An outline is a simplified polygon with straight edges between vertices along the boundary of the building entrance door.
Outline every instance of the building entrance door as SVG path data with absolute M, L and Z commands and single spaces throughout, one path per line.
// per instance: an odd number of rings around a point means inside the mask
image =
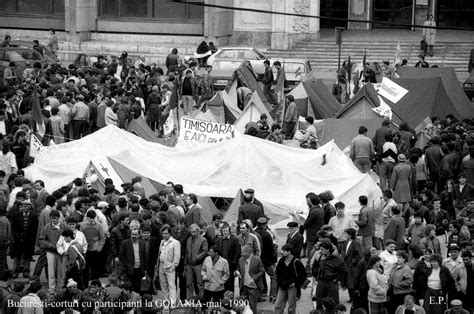
M 410 28 L 412 17 L 413 0 L 374 0 L 373 11 L 373 21 L 380 21 L 398 23 L 407 25 L 406 27 L 402 26 L 394 26 L 382 24 L 374 23 L 372 28 Z
M 442 26 L 469 27 L 474 27 L 474 0 L 436 0 L 437 4 L 436 19 L 437 25 Z
M 336 20 L 320 19 L 320 28 L 327 28 L 342 27 L 347 28 L 347 23 L 346 19 L 348 18 L 348 0 L 320 0 L 320 16 L 322 17 L 339 18 L 344 20 Z

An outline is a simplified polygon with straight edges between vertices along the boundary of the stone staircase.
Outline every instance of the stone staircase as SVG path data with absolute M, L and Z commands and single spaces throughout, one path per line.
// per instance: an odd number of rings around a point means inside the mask
M 139 56 L 144 57 L 146 64 L 155 63 L 159 65 L 165 64 L 166 56 L 170 53 L 173 48 L 177 48 L 181 56 L 192 56 L 203 37 L 199 36 L 177 36 L 159 35 L 115 34 L 93 33 L 91 40 L 79 43 L 69 42 L 60 42 L 59 47 L 59 57 L 66 63 L 74 62 L 78 53 L 83 53 L 93 55 L 114 55 L 119 56 L 123 51 L 127 51 L 130 56 Z
M 272 59 L 285 58 L 301 58 L 309 60 L 314 70 L 324 72 L 336 72 L 338 65 L 338 48 L 333 39 L 321 39 L 316 41 L 303 41 L 291 50 L 268 50 L 267 53 Z M 381 63 L 384 60 L 393 60 L 395 55 L 395 51 L 398 41 L 391 42 L 385 41 L 359 41 L 353 40 L 343 42 L 341 49 L 341 62 L 351 56 L 351 62 L 361 62 L 366 51 L 366 60 L 369 62 L 377 62 Z M 435 44 L 434 57 L 427 56 L 425 60 L 431 65 L 455 67 L 454 68 L 459 77 L 466 77 L 467 69 L 471 49 L 474 49 L 474 42 L 439 42 Z M 408 65 L 413 66 L 418 60 L 418 56 L 420 53 L 420 45 L 419 41 L 408 41 L 400 41 L 401 53 L 399 58 L 408 60 Z

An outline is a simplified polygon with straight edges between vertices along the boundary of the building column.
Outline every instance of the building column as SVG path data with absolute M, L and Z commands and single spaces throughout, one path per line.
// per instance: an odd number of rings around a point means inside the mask
M 309 40 L 314 40 L 319 39 L 320 33 L 320 19 L 316 18 L 310 18 L 309 21 Z M 318 1 L 310 1 L 310 5 L 309 12 L 310 10 L 310 15 L 315 16 L 319 16 L 320 14 L 320 0 L 316 0 Z
M 82 42 L 90 39 L 92 31 L 96 30 L 96 22 L 98 14 L 98 0 L 65 0 L 65 28 L 67 41 L 74 42 Z
M 372 16 L 373 4 L 373 0 L 349 0 L 348 3 L 349 7 L 348 14 L 348 19 L 363 20 L 370 20 Z M 372 24 L 368 23 L 348 22 L 348 29 L 369 30 L 372 28 Z
M 208 41 L 212 41 L 219 46 L 226 45 L 228 44 L 233 31 L 233 11 L 231 10 L 216 8 L 209 7 L 205 7 L 204 12 L 204 36 Z M 233 5 L 233 0 L 205 0 L 205 4 L 215 4 L 224 5 L 232 7 Z

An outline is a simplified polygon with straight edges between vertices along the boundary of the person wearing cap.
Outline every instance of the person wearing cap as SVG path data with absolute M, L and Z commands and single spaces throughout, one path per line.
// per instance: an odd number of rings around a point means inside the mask
M 370 140 L 367 136 L 368 129 L 364 126 L 360 126 L 358 131 L 358 135 L 352 139 L 350 147 L 350 157 L 354 163 L 354 165 L 358 168 L 360 172 L 365 173 L 369 172 L 371 168 L 371 160 L 375 153 L 372 140 Z
M 289 222 L 287 225 L 288 229 L 289 227 L 289 232 L 287 237 L 286 244 L 291 244 L 293 247 L 292 255 L 296 258 L 300 258 L 302 247 L 303 249 L 303 244 L 304 240 L 302 235 L 300 234 L 299 229 L 299 224 L 296 222 Z
M 463 303 L 462 301 L 458 299 L 455 299 L 450 302 L 450 308 L 444 312 L 446 313 L 444 314 L 466 314 L 473 313 L 468 310 L 463 308 Z
M 81 307 L 81 302 L 83 294 L 81 290 L 78 289 L 78 283 L 71 278 L 69 278 L 65 288 L 60 289 L 57 294 L 56 299 L 59 302 L 65 302 L 62 304 L 67 304 L 68 306 L 60 309 L 71 309 L 76 311 L 80 311 Z
M 278 289 L 277 298 L 275 304 L 275 313 L 279 314 L 283 314 L 287 302 L 288 304 L 288 313 L 296 313 L 297 299 L 296 294 L 298 289 L 303 283 L 307 276 L 305 268 L 299 259 L 295 258 L 292 254 L 293 247 L 289 244 L 284 244 L 281 249 L 281 257 L 277 264 L 276 271 L 276 278 Z
M 249 196 L 252 200 L 251 203 L 256 205 L 260 207 L 261 207 L 262 211 L 264 211 L 264 209 L 263 205 L 259 200 L 255 198 L 255 190 L 251 188 L 249 188 L 244 191 L 244 195 L 245 195 Z
M 267 230 L 267 224 L 268 220 L 264 217 L 260 217 L 257 221 L 257 226 L 255 232 L 260 236 L 261 242 L 261 259 L 265 269 L 265 272 L 269 275 L 270 279 L 270 290 L 268 294 L 270 302 L 274 302 L 276 299 L 277 290 L 275 268 L 275 264 L 277 261 L 277 253 L 274 246 L 272 237 Z M 265 279 L 264 282 L 264 289 L 261 293 L 266 294 L 268 287 Z
M 237 223 L 239 226 L 241 222 L 246 219 L 251 219 L 249 220 L 253 223 L 251 224 L 255 226 L 257 225 L 257 219 L 263 216 L 264 216 L 264 214 L 263 207 L 261 207 L 253 202 L 253 197 L 252 193 L 244 193 L 243 199 L 244 203 L 239 207 L 238 212 L 238 218 Z M 248 191 L 254 191 L 252 190 L 245 190 Z
M 413 189 L 412 182 L 413 182 L 411 166 L 406 162 L 407 160 L 405 154 L 398 154 L 398 164 L 394 168 L 392 174 L 391 181 L 393 193 L 393 198 L 398 204 L 402 206 L 402 216 L 404 216 L 406 211 L 409 207 L 409 202 L 411 202 Z
M 446 267 L 450 272 L 454 279 L 456 291 L 455 294 L 450 296 L 451 299 L 457 299 L 464 300 L 466 295 L 467 281 L 467 271 L 464 263 L 462 258 L 459 254 L 461 248 L 456 244 L 451 244 L 449 248 L 449 257 L 443 260 L 442 266 Z

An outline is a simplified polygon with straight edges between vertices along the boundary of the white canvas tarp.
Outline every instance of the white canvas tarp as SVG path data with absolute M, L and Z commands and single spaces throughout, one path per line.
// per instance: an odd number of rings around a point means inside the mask
M 360 173 L 353 164 L 332 141 L 317 150 L 306 150 L 288 147 L 250 136 L 243 136 L 215 145 L 192 151 L 181 151 L 143 140 L 115 127 L 109 126 L 79 141 L 68 144 L 57 145 L 59 148 L 46 153 L 36 163 L 24 170 L 29 179 L 43 179 L 49 192 L 82 175 L 92 156 L 106 156 L 128 167 L 136 173 L 157 182 L 171 181 L 183 184 L 186 192 L 204 196 L 233 198 L 239 189 L 252 188 L 256 189 L 256 196 L 265 206 L 266 210 L 275 222 L 287 216 L 290 210 L 306 210 L 305 195 L 309 192 L 319 193 L 330 189 L 337 200 L 346 203 L 346 210 L 350 215 L 359 211 L 358 199 L 359 195 L 367 195 L 371 201 L 379 199 L 381 193 L 379 188 L 369 175 Z

